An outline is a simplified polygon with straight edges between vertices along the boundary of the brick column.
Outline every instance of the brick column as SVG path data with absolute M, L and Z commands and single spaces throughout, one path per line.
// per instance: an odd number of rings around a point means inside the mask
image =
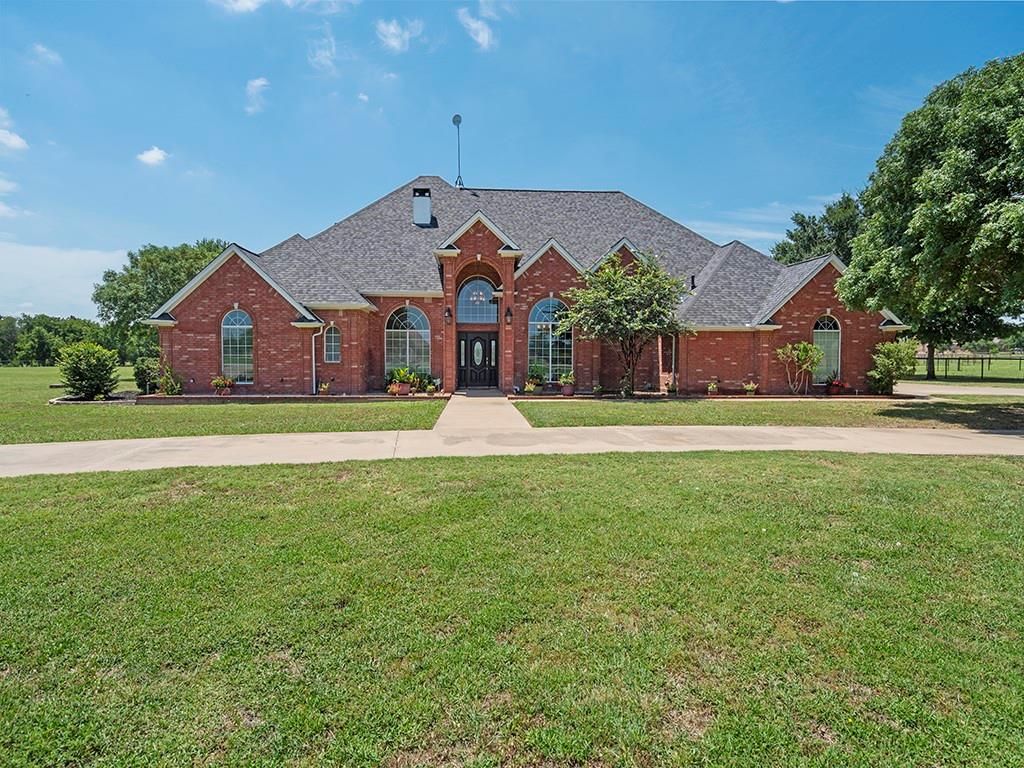
M 455 310 L 456 288 L 455 284 L 456 261 L 454 257 L 442 256 L 442 261 L 444 272 L 443 288 L 444 296 L 442 300 L 443 304 L 441 311 L 442 317 L 447 308 L 451 308 L 452 314 L 451 323 L 442 319 L 441 331 L 443 335 L 442 344 L 443 353 L 442 374 L 442 385 L 443 391 L 450 393 L 455 391 L 457 382 L 456 353 L 456 347 L 457 335 L 454 316 Z
M 499 335 L 499 343 L 501 351 L 501 358 L 499 374 L 499 387 L 503 392 L 510 393 L 514 387 L 515 365 L 515 335 L 514 331 L 518 318 L 514 317 L 512 323 L 506 322 L 505 313 L 507 309 L 512 309 L 513 316 L 516 312 L 515 303 L 515 257 L 502 254 L 501 274 L 503 295 L 499 311 L 498 323 L 500 328 Z

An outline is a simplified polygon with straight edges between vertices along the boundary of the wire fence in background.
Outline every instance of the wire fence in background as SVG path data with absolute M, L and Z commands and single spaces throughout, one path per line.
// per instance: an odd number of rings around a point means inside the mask
M 935 358 L 935 371 L 937 378 L 970 381 L 1007 381 L 1024 382 L 1024 356 L 1010 355 L 976 356 L 937 356 Z M 915 378 L 925 378 L 927 357 L 918 355 Z

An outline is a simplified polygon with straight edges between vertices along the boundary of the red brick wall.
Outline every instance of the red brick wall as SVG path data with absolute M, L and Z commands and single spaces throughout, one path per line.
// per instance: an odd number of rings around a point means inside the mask
M 329 324 L 332 320 L 341 333 L 341 360 L 337 363 L 327 363 L 324 359 L 325 332 L 316 337 L 316 374 L 318 382 L 329 382 L 331 394 L 360 394 L 367 391 L 370 378 L 368 360 L 370 313 L 359 310 L 317 310 L 316 314 Z
M 741 391 L 743 381 L 759 382 L 759 394 L 784 394 L 789 392 L 785 368 L 775 355 L 775 350 L 785 344 L 800 341 L 812 341 L 813 323 L 828 310 L 839 322 L 842 330 L 840 355 L 841 377 L 848 387 L 861 391 L 869 389 L 866 373 L 872 366 L 871 354 L 878 343 L 889 338 L 878 328 L 883 319 L 881 314 L 847 311 L 835 295 L 835 283 L 840 274 L 829 264 L 774 315 L 774 323 L 783 327 L 775 331 L 703 331 L 680 338 L 678 363 L 680 391 L 704 393 L 709 381 L 716 380 L 723 391 Z
M 367 300 L 376 306 L 379 311 L 368 315 L 367 334 L 364 338 L 366 366 L 366 388 L 370 390 L 383 390 L 385 377 L 384 344 L 384 333 L 386 322 L 393 311 L 405 305 L 414 306 L 424 312 L 430 324 L 431 342 L 431 374 L 435 377 L 442 377 L 444 368 L 444 350 L 445 326 L 443 313 L 445 304 L 442 298 L 414 298 L 367 296 Z
M 238 385 L 238 392 L 306 393 L 311 391 L 310 362 L 310 329 L 295 328 L 289 324 L 298 317 L 298 312 L 238 256 L 231 256 L 220 268 L 171 311 L 178 321 L 177 326 L 161 329 L 160 339 L 164 354 L 176 374 L 182 378 L 184 392 L 212 392 L 211 379 L 221 373 L 221 350 L 220 329 L 223 316 L 237 305 L 253 318 L 254 382 L 250 385 Z

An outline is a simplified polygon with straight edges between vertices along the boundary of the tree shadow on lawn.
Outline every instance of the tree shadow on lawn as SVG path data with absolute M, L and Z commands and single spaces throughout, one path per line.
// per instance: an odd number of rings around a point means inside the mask
M 1024 399 L 1005 402 L 989 403 L 950 401 L 918 401 L 894 405 L 878 412 L 880 416 L 899 419 L 919 420 L 925 422 L 934 422 L 972 429 L 993 431 L 1024 430 Z

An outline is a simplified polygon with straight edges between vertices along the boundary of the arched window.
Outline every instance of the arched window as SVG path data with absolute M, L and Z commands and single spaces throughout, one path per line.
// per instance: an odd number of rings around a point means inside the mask
M 331 326 L 326 329 L 324 336 L 324 363 L 337 363 L 341 361 L 341 335 L 340 330 L 335 326 Z
M 430 372 L 430 330 L 429 323 L 424 313 L 416 307 L 408 306 L 395 310 L 388 319 L 385 329 L 385 373 L 397 368 L 406 367 L 425 372 Z
M 250 315 L 243 310 L 235 309 L 224 315 L 221 328 L 222 362 L 222 374 L 240 384 L 251 384 L 253 380 L 253 327 Z
M 472 278 L 464 283 L 459 291 L 457 299 L 457 321 L 467 323 L 497 323 L 497 305 L 493 296 L 494 289 L 490 282 L 482 278 Z
M 559 299 L 547 298 L 536 303 L 529 314 L 528 359 L 528 368 L 542 367 L 545 373 L 545 381 L 556 381 L 561 374 L 573 371 L 572 331 L 568 330 L 559 334 L 558 329 L 561 313 L 567 308 Z
M 814 372 L 814 384 L 826 384 L 831 376 L 840 374 L 840 355 L 841 333 L 839 322 L 831 314 L 820 317 L 813 325 L 813 343 L 823 350 L 824 354 L 820 363 Z

